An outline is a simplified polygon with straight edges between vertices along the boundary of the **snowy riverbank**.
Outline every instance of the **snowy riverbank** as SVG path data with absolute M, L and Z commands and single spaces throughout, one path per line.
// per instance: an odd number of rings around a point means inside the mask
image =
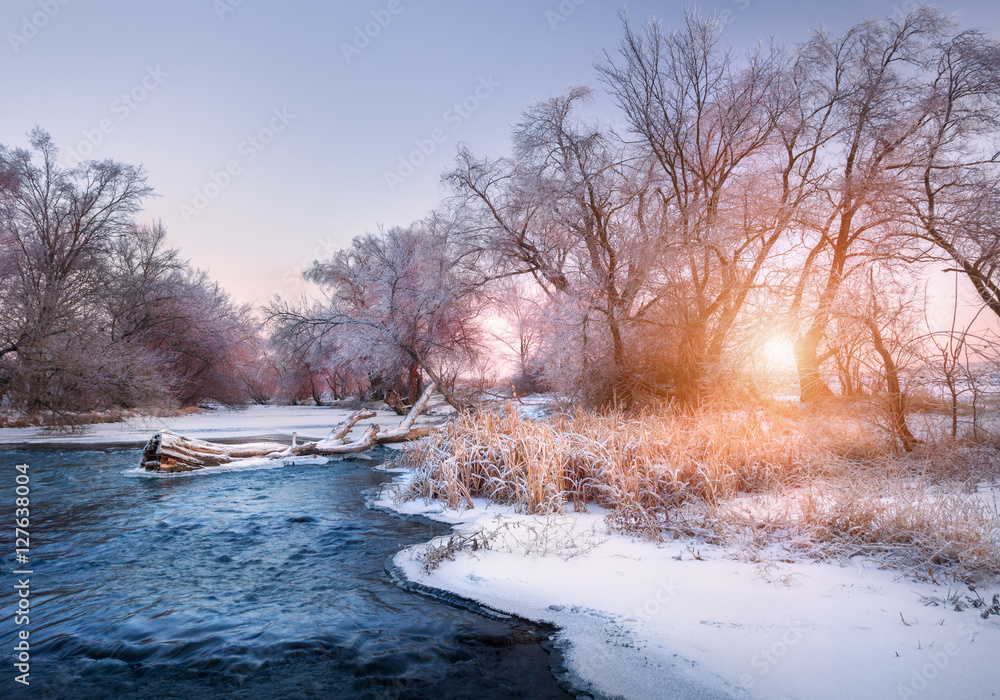
M 559 626 L 570 672 L 597 694 L 635 699 L 733 697 L 788 698 L 992 698 L 1000 696 L 1000 617 L 985 619 L 972 606 L 959 613 L 944 600 L 955 594 L 973 595 L 965 586 L 937 586 L 908 579 L 857 557 L 845 565 L 799 561 L 744 562 L 731 558 L 721 548 L 673 542 L 659 545 L 609 533 L 601 509 L 555 516 L 526 516 L 478 501 L 474 510 L 447 511 L 437 503 L 410 502 L 395 504 L 386 492 L 375 505 L 455 524 L 456 530 L 476 534 L 477 545 L 455 551 L 430 572 L 424 568 L 427 547 L 415 547 L 396 555 L 394 562 L 411 581 L 468 598 L 492 609 Z M 447 538 L 436 542 L 439 559 L 447 548 Z
M 318 439 L 327 435 L 332 427 L 352 413 L 353 409 L 318 406 L 252 406 L 241 410 L 218 409 L 180 416 L 136 418 L 119 423 L 103 423 L 85 426 L 77 432 L 65 433 L 55 432 L 36 427 L 26 428 L 0 428 L 0 445 L 63 446 L 111 445 L 118 446 L 142 446 L 154 433 L 167 429 L 188 436 L 206 440 L 246 439 L 268 437 L 281 440 L 290 440 L 292 432 L 297 432 L 301 440 Z M 398 426 L 403 418 L 388 410 L 379 410 L 376 417 L 358 422 L 355 432 L 359 432 L 374 422 L 386 431 Z M 423 416 L 419 424 L 428 420 Z

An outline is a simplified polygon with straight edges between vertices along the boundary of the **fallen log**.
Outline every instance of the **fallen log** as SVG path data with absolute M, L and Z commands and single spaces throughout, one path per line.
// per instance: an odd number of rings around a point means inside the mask
M 376 439 L 379 444 L 384 444 L 400 442 L 411 440 L 426 436 L 433 430 L 435 426 L 427 426 L 415 429 L 413 425 L 421 413 L 425 410 L 431 396 L 436 388 L 436 384 L 432 381 L 425 389 L 423 393 L 411 408 L 409 412 L 397 428 L 393 430 L 384 432 Z
M 430 434 L 434 426 L 413 427 L 414 422 L 425 409 L 435 387 L 432 382 L 396 429 L 382 432 L 377 424 L 370 425 L 360 437 L 348 442 L 348 435 L 357 422 L 376 416 L 374 411 L 356 411 L 335 426 L 324 439 L 297 444 L 297 434 L 293 433 L 291 445 L 272 442 L 260 442 L 228 445 L 191 438 L 166 430 L 154 435 L 145 446 L 140 465 L 149 471 L 170 472 L 182 472 L 231 463 L 246 459 L 267 457 L 273 459 L 310 455 L 331 456 L 363 452 L 375 445 L 413 440 Z
M 272 459 L 279 459 L 296 456 L 317 455 L 336 455 L 362 452 L 370 448 L 375 444 L 379 429 L 379 425 L 371 424 L 362 436 L 349 444 L 342 439 L 332 439 L 326 438 L 322 440 L 296 445 L 293 438 L 293 445 L 280 452 L 267 455 Z
M 422 426 L 410 429 L 406 434 L 396 434 L 395 432 L 380 434 L 375 441 L 379 444 L 387 444 L 405 442 L 415 440 L 427 436 L 431 434 L 441 426 L 438 425 L 430 425 L 426 426 Z
M 183 436 L 165 429 L 153 436 L 145 446 L 141 461 L 142 466 L 149 470 L 169 472 L 189 471 L 209 466 L 217 466 L 241 459 L 264 456 L 284 450 L 287 446 L 280 443 L 269 442 L 247 443 L 235 445 L 220 444 Z
M 370 410 L 356 411 L 343 421 L 335 426 L 327 436 L 321 442 L 337 445 L 342 444 L 352 428 L 358 421 L 375 417 L 376 413 Z
M 374 411 L 356 411 L 343 421 L 335 426 L 327 436 L 321 440 L 297 445 L 297 433 L 292 434 L 292 445 L 278 452 L 267 455 L 273 459 L 280 459 L 286 457 L 301 455 L 332 454 L 340 454 L 364 451 L 373 445 L 379 429 L 377 425 L 370 426 L 368 431 L 358 440 L 352 443 L 345 443 L 346 437 L 358 421 L 377 416 Z

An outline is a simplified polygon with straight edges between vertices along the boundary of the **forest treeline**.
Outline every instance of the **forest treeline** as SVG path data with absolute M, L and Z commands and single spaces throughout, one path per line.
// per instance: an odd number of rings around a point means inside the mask
M 187 406 L 207 399 L 229 404 L 245 403 L 251 378 L 256 374 L 260 347 L 250 309 L 234 302 L 220 287 L 166 246 L 163 225 L 138 223 L 137 216 L 152 193 L 142 168 L 110 161 L 91 161 L 69 169 L 59 163 L 57 149 L 48 133 L 36 128 L 29 135 L 31 149 L 0 148 L 0 406 L 25 414 L 43 414 L 57 422 L 79 413 L 117 408 Z
M 517 392 L 552 389 L 587 403 L 627 402 L 640 393 L 662 394 L 692 406 L 745 380 L 749 357 L 768 337 L 792 337 L 802 399 L 879 389 L 901 403 L 900 372 L 929 328 L 922 286 L 928 269 L 948 269 L 970 286 L 988 313 L 1000 314 L 1000 43 L 980 29 L 965 29 L 931 6 L 890 17 L 861 21 L 839 36 L 820 29 L 790 47 L 765 41 L 738 54 L 724 40 L 724 22 L 691 11 L 678 29 L 624 20 L 621 42 L 596 63 L 601 88 L 616 105 L 618 129 L 588 117 L 587 103 L 595 88 L 579 87 L 527 107 L 513 131 L 510 154 L 486 157 L 463 145 L 444 177 L 450 195 L 422 220 L 364 235 L 304 273 L 322 292 L 321 298 L 276 298 L 258 314 L 267 319 L 265 338 L 252 310 L 239 305 L 165 245 L 163 228 L 134 223 L 149 190 L 141 169 L 106 161 L 60 171 L 48 135 L 34 131 L 31 151 L 0 149 L 0 401 L 19 409 L 67 410 L 140 403 L 154 397 L 187 405 L 206 399 L 233 403 L 361 395 L 413 401 L 425 377 L 437 383 L 450 403 L 464 407 L 458 378 L 496 375 L 496 344 L 508 346 Z

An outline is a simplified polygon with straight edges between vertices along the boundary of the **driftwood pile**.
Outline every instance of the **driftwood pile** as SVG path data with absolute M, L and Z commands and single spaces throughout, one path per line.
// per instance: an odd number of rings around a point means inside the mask
M 140 465 L 149 471 L 170 472 L 182 472 L 237 462 L 246 459 L 266 457 L 276 459 L 298 456 L 330 456 L 363 452 L 375 445 L 413 440 L 429 434 L 436 426 L 414 427 L 415 421 L 424 410 L 436 386 L 432 382 L 398 427 L 384 432 L 375 424 L 369 425 L 360 437 L 350 441 L 347 436 L 358 421 L 375 417 L 375 411 L 357 411 L 333 428 L 329 434 L 321 440 L 297 444 L 297 434 L 293 432 L 291 445 L 273 442 L 260 442 L 229 445 L 186 437 L 165 429 L 153 436 L 145 446 Z

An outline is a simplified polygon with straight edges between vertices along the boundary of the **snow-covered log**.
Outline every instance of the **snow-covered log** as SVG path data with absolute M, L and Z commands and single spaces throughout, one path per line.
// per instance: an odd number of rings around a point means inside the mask
M 327 437 L 321 440 L 307 443 L 300 445 L 296 444 L 296 434 L 293 433 L 293 444 L 280 452 L 269 454 L 270 459 L 279 459 L 293 456 L 312 455 L 335 455 L 361 452 L 368 449 L 374 445 L 380 429 L 378 425 L 370 425 L 361 437 L 352 442 L 346 442 L 346 437 L 355 423 L 363 419 L 374 417 L 376 413 L 369 411 L 357 411 L 333 429 Z
M 348 436 L 355 423 L 376 416 L 374 411 L 356 411 L 334 427 L 328 435 L 321 440 L 297 444 L 297 434 L 293 433 L 291 445 L 272 442 L 260 442 L 229 445 L 211 442 L 183 436 L 168 430 L 161 431 L 152 437 L 145 447 L 140 464 L 148 470 L 166 472 L 183 472 L 235 462 L 244 459 L 266 457 L 277 459 L 294 456 L 351 454 L 365 451 L 377 443 L 401 442 L 426 436 L 433 430 L 433 426 L 412 427 L 415 421 L 425 408 L 434 389 L 432 382 L 396 429 L 381 433 L 378 425 L 372 424 L 355 440 L 349 441 Z
M 346 444 L 346 438 L 350 431 L 357 422 L 364 419 L 375 417 L 376 413 L 372 411 L 363 410 L 354 412 L 343 421 L 335 426 L 326 437 L 321 440 L 297 445 L 297 433 L 292 434 L 292 445 L 284 449 L 280 452 L 269 455 L 273 460 L 294 455 L 337 454 L 352 452 L 359 452 L 371 446 L 379 429 L 377 425 L 372 425 L 362 438 L 354 443 Z M 372 443 L 354 450 L 358 444 L 363 444 L 368 438 L 372 428 L 376 428 L 372 436 Z
M 432 434 L 439 426 L 437 425 L 429 425 L 412 428 L 404 434 L 399 433 L 396 431 L 387 432 L 379 435 L 376 441 L 379 444 L 385 444 L 405 442 L 415 440 Z
M 280 443 L 270 442 L 262 442 L 228 445 L 200 440 L 183 436 L 165 429 L 152 437 L 144 448 L 141 464 L 148 470 L 168 472 L 190 471 L 209 466 L 216 466 L 240 459 L 265 456 L 284 450 L 287 446 Z
M 396 429 L 382 433 L 377 437 L 377 442 L 382 444 L 407 441 L 426 436 L 433 430 L 435 426 L 426 426 L 414 429 L 413 425 L 421 413 L 425 410 L 431 396 L 436 388 L 436 384 L 431 382 L 420 397 L 414 404 L 407 415 Z
M 271 459 L 280 459 L 284 457 L 295 457 L 305 455 L 338 455 L 351 454 L 357 452 L 363 452 L 376 443 L 375 439 L 378 434 L 378 425 L 369 425 L 367 430 L 355 442 L 346 442 L 342 439 L 336 439 L 324 438 L 315 442 L 310 442 L 300 445 L 293 445 L 285 451 L 270 455 Z

